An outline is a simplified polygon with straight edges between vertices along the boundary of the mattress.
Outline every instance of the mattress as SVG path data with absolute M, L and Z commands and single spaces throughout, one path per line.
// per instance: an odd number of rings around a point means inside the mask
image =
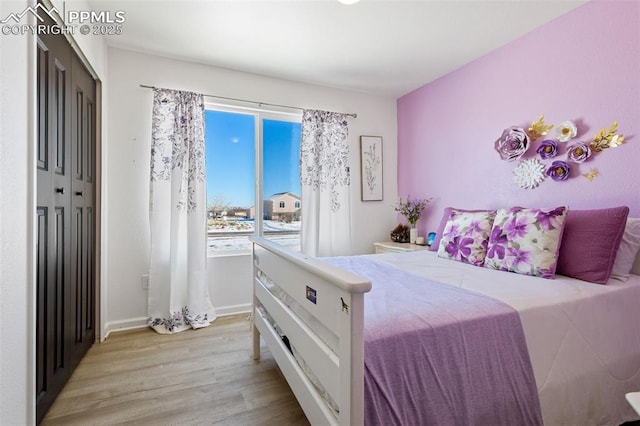
M 639 418 L 624 399 L 624 393 L 640 390 L 640 276 L 632 274 L 627 282 L 612 280 L 605 286 L 558 275 L 552 280 L 481 268 L 437 257 L 435 252 L 388 253 L 370 256 L 378 261 L 387 263 L 417 275 L 489 296 L 511 305 L 520 315 L 539 393 L 544 423 L 548 425 L 616 425 Z

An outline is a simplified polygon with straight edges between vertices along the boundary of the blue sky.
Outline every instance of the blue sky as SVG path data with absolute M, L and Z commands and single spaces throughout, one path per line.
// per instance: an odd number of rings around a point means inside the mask
M 205 114 L 206 125 L 205 129 L 207 182 L 207 194 L 209 204 L 214 198 L 223 199 L 232 206 L 249 207 L 255 204 L 254 189 L 255 173 L 254 124 L 255 116 L 249 115 L 207 110 Z M 299 154 L 300 124 L 274 120 L 263 120 L 263 167 L 264 177 L 263 182 L 264 196 L 267 197 L 275 193 L 288 191 L 300 195 L 299 171 Z

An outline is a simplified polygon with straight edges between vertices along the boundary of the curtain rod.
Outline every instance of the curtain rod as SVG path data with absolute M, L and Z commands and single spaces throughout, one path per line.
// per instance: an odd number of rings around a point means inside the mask
M 256 104 L 259 106 L 267 105 L 265 106 L 272 106 L 300 110 L 304 110 L 305 108 L 298 107 L 285 105 L 276 104 L 264 102 L 255 101 L 236 98 L 220 96 L 217 95 L 203 94 L 203 96 L 221 99 L 236 101 Z M 144 88 L 155 89 L 160 89 L 159 87 L 153 86 L 148 85 L 140 84 L 140 87 Z M 345 115 L 355 118 L 357 118 L 357 113 L 342 113 Z

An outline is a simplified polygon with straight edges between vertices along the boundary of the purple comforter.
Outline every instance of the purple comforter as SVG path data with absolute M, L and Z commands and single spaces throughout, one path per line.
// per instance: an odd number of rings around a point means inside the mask
M 372 290 L 365 295 L 365 425 L 542 425 L 542 420 L 536 385 L 523 332 L 518 313 L 508 305 L 489 297 L 425 279 L 386 264 L 359 257 L 336 257 L 322 260 L 367 278 L 372 281 Z

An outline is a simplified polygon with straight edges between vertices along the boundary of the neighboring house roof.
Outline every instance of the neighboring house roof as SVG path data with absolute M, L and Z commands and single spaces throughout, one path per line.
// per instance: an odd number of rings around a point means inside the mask
M 299 200 L 300 198 L 300 197 L 290 192 L 283 192 L 279 193 L 276 193 L 264 199 L 267 200 L 272 200 L 281 196 L 285 195 L 289 195 Z

